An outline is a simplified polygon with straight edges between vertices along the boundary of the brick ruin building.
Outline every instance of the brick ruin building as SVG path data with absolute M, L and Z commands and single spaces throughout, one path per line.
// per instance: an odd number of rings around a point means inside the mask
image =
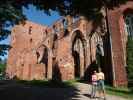
M 9 54 L 6 71 L 10 78 L 17 77 L 24 80 L 30 80 L 37 79 L 35 80 L 52 79 L 56 79 L 68 80 L 73 79 L 77 77 L 82 78 L 89 77 L 90 74 L 94 66 L 93 66 L 97 61 L 96 56 L 96 52 L 99 48 L 101 54 L 100 59 L 100 65 L 105 75 L 106 80 L 111 83 L 115 86 L 127 86 L 126 63 L 126 44 L 128 35 L 133 36 L 133 2 L 131 1 L 125 4 L 110 10 L 103 9 L 101 10 L 104 16 L 100 26 L 96 27 L 92 20 L 88 21 L 85 17 L 81 16 L 77 18 L 73 18 L 69 15 L 57 21 L 49 27 L 40 25 L 27 21 L 26 21 L 24 25 L 20 24 L 15 26 L 12 30 L 11 39 L 11 49 L 9 50 Z

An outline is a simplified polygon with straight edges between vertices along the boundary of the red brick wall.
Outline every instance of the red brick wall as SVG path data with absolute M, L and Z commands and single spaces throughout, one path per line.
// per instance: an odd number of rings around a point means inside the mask
M 45 26 L 42 26 L 28 21 L 27 20 L 25 25 L 17 25 L 12 29 L 11 42 L 11 47 L 12 47 L 9 51 L 9 55 L 7 63 L 7 68 L 6 72 L 8 73 L 10 78 L 17 77 L 21 79 L 29 80 L 34 79 L 34 77 L 33 72 L 35 68 L 38 72 L 35 73 L 40 75 L 38 75 L 38 79 L 44 79 L 45 76 L 43 75 L 42 70 L 43 72 L 46 70 L 43 70 L 42 65 L 36 65 L 37 61 L 37 57 L 34 51 L 41 41 L 43 40 L 44 32 L 46 28 Z M 44 68 L 46 67 L 44 66 L 43 66 Z M 36 78 L 37 80 L 37 77 Z
M 125 51 L 123 50 L 126 48 L 123 48 L 126 43 L 123 42 L 127 42 L 123 40 L 127 38 L 125 37 L 124 39 L 123 34 L 124 34 L 126 33 L 122 33 L 124 29 L 123 24 L 121 20 L 123 20 L 120 18 L 123 18 L 124 12 L 125 11 L 128 9 L 133 9 L 133 2 L 127 2 L 126 4 L 122 5 L 118 8 L 112 9 L 114 10 L 109 10 L 108 13 L 108 19 L 110 31 L 111 38 L 112 50 L 112 60 L 113 76 L 113 82 L 114 86 L 121 86 L 125 85 L 126 87 L 127 83 L 127 78 L 125 62 L 125 56 L 127 55 L 124 55 Z

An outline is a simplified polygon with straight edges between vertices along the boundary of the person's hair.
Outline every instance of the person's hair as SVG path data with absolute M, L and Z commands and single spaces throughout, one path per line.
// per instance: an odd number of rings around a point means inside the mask
M 98 71 L 94 70 L 93 73 L 96 73 Z
M 101 72 L 102 71 L 100 67 L 98 68 L 98 72 Z

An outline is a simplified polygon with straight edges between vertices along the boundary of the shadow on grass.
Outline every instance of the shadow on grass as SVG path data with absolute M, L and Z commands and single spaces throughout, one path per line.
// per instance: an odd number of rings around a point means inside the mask
M 106 86 L 106 89 L 107 93 L 114 95 L 116 95 L 128 98 L 133 97 L 133 92 L 131 88 L 115 88 L 110 86 Z
M 20 80 L 15 81 L 20 84 L 26 85 L 29 86 L 35 86 L 40 87 L 53 88 L 68 88 L 66 87 L 70 88 L 68 87 L 74 87 L 73 83 L 76 82 L 74 80 L 66 81 L 61 81 L 51 80 L 47 81 L 49 80 L 34 80 L 30 81 Z
M 3 81 L 3 82 L 0 86 L 0 96 L 1 100 L 76 100 L 80 97 L 78 95 L 79 90 L 78 89 L 74 87 L 73 83 L 69 81 L 64 82 L 50 81 L 35 81 L 37 80 L 31 81 L 15 81 L 11 80 L 13 81 Z M 6 84 L 3 84 L 4 83 Z

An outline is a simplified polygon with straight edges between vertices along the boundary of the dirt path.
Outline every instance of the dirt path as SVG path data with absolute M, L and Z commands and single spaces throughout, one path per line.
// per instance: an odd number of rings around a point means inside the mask
M 63 88 L 50 88 L 42 86 L 30 86 L 19 84 L 12 82 L 6 82 L 8 83 L 6 83 L 1 84 L 0 82 L 0 100 L 99 100 L 97 99 L 90 99 L 89 95 L 91 90 L 91 86 L 87 84 L 81 83 L 76 83 L 74 87 L 72 86 L 73 87 Z M 124 98 L 115 96 L 107 95 L 107 100 L 127 100 L 125 99 Z

